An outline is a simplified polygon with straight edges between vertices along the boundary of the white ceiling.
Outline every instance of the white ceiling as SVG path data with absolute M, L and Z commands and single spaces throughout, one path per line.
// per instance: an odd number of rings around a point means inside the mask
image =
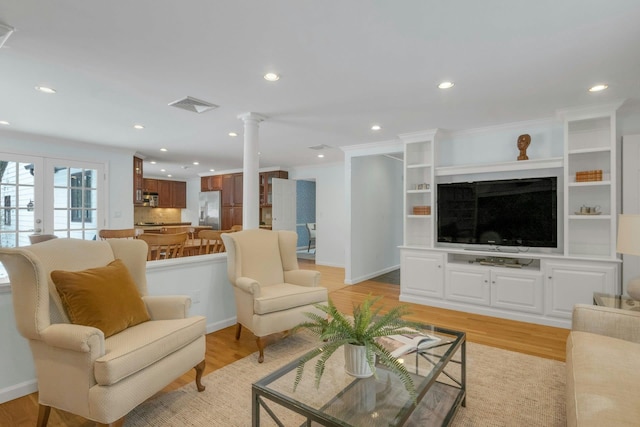
M 636 0 L 253 0 L 148 0 L 122 1 L 74 0 L 0 0 L 0 21 L 17 29 L 0 51 L 0 120 L 11 121 L 10 130 L 134 149 L 159 165 L 145 164 L 145 175 L 161 176 L 160 166 L 177 178 L 242 167 L 243 124 L 238 115 L 251 111 L 269 117 L 260 124 L 260 167 L 311 165 L 341 161 L 344 155 L 337 147 L 395 139 L 398 134 L 436 128 L 456 130 L 553 116 L 556 109 L 623 99 L 640 100 L 640 1 Z M 200 115 L 166 105 L 189 95 L 221 106 Z M 588 93 L 587 88 L 602 81 L 610 86 L 604 93 Z M 48 96 L 33 89 L 37 84 L 55 87 L 57 94 Z M 281 74 L 281 80 L 270 84 L 261 77 L 269 70 Z M 329 145 L 322 160 L 308 146 Z M 451 79 L 456 85 L 445 92 L 437 88 L 438 82 Z M 381 124 L 382 131 L 370 131 L 372 124 Z M 145 130 L 133 130 L 134 123 L 144 124 Z M 227 135 L 232 130 L 240 135 L 234 139 Z

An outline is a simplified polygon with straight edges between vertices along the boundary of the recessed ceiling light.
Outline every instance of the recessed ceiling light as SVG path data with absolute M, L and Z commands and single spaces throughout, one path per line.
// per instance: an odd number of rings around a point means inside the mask
M 229 132 L 229 134 L 228 135 L 232 137 L 236 137 L 239 135 L 235 132 Z
M 10 122 L 4 120 L 0 120 L 0 125 L 4 125 L 6 126 L 10 125 Z
M 164 169 L 159 170 L 162 172 L 166 172 L 166 170 Z
M 155 161 L 150 161 L 150 163 L 155 165 L 157 162 Z
M 214 172 L 216 170 L 214 169 L 209 169 L 210 172 Z
M 166 152 L 169 151 L 165 148 L 161 148 L 160 151 Z
M 167 177 L 172 177 L 172 175 L 170 174 L 168 174 Z
M 372 127 L 371 125 L 371 130 L 376 131 L 377 131 L 381 130 L 381 126 L 379 125 L 373 125 Z
M 197 162 L 193 162 L 193 165 L 199 165 L 199 162 L 195 161 Z
M 324 154 L 318 154 L 317 157 L 320 158 L 324 158 Z
M 441 82 L 438 86 L 438 88 L 443 89 L 448 89 L 454 86 L 454 83 L 449 81 L 443 81 L 445 82 Z
M 597 84 L 599 85 L 595 85 L 590 88 L 589 89 L 590 92 L 597 92 L 602 91 L 608 88 L 608 85 L 604 84 Z
M 134 123 L 133 128 L 136 129 L 140 130 L 145 128 L 144 125 L 140 124 L 135 124 Z
M 55 94 L 56 92 L 56 90 L 52 88 L 44 86 L 35 86 L 35 89 L 44 93 L 51 94 Z
M 275 81 L 279 80 L 280 76 L 278 74 L 272 73 L 268 73 L 264 75 L 264 79 L 268 81 Z

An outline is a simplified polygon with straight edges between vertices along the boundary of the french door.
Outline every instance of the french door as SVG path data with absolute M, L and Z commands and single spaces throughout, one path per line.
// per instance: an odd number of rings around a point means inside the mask
M 66 237 L 90 240 L 96 238 L 98 228 L 102 221 L 102 216 L 104 177 L 104 165 L 97 163 L 0 153 L 0 247 L 17 247 L 30 245 L 29 234 L 54 234 L 59 237 Z M 0 276 L 4 275 L 4 269 L 0 267 Z

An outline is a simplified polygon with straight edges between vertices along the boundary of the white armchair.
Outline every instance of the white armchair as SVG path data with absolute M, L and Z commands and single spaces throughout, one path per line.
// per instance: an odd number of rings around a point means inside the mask
M 251 330 L 256 337 L 260 364 L 264 359 L 264 344 L 263 337 L 279 332 L 287 331 L 308 319 L 303 313 L 310 312 L 325 315 L 313 305 L 328 302 L 327 288 L 319 286 L 320 273 L 316 271 L 299 269 L 296 255 L 297 233 L 289 231 L 275 231 L 255 229 L 221 235 L 227 251 L 228 277 L 234 288 L 237 312 L 236 340 L 240 337 L 242 326 Z
M 201 376 L 204 370 L 205 342 L 205 318 L 201 316 L 187 317 L 190 301 L 187 296 L 148 296 L 146 278 L 147 245 L 141 240 L 116 239 L 105 241 L 88 241 L 73 239 L 56 239 L 23 248 L 0 249 L 0 260 L 8 271 L 11 283 L 17 328 L 29 342 L 35 364 L 39 395 L 38 426 L 46 426 L 51 407 L 77 414 L 101 425 L 121 426 L 127 413 L 187 371 L 195 367 L 197 389 L 202 392 Z M 104 332 L 96 327 L 70 323 L 51 276 L 53 270 L 77 272 L 106 266 L 119 258 L 126 267 L 144 304 L 137 303 L 146 309 L 151 320 L 129 327 L 106 338 Z M 104 301 L 107 306 L 114 301 Z

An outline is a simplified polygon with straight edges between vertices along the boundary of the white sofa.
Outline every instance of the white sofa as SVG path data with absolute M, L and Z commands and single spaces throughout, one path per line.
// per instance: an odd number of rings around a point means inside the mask
M 640 425 L 640 312 L 588 305 L 576 305 L 573 310 L 572 329 L 567 341 L 566 348 L 567 389 L 566 402 L 567 426 L 625 426 Z

